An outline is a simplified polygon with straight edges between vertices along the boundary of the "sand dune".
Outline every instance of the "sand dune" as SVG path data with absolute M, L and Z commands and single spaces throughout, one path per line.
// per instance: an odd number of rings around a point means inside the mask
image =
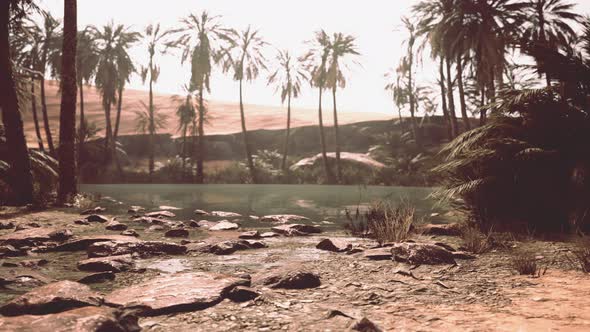
M 239 105 L 235 103 L 219 101 L 209 101 L 209 121 L 205 129 L 207 135 L 236 133 L 241 130 L 239 110 Z M 245 108 L 248 130 L 267 129 L 281 129 L 285 127 L 286 117 L 286 109 L 281 107 L 254 105 L 246 104 Z M 141 101 L 148 102 L 148 92 L 144 91 L 127 89 L 123 96 L 123 108 L 121 119 L 120 135 L 128 135 L 135 134 L 135 115 L 133 111 L 142 109 Z M 46 87 L 48 114 L 54 140 L 58 141 L 60 98 L 56 82 L 48 81 Z M 98 92 L 92 87 L 85 87 L 85 112 L 89 121 L 96 122 L 100 128 L 105 128 L 105 118 Z M 175 115 L 176 102 L 172 99 L 173 95 L 155 93 L 155 105 L 159 110 L 169 116 L 168 127 L 163 131 L 177 137 L 177 119 Z M 339 121 L 343 124 L 374 120 L 382 120 L 390 118 L 387 114 L 363 112 L 339 113 Z M 317 124 L 317 111 L 312 109 L 304 109 L 294 108 L 292 112 L 292 126 L 296 127 Z M 26 136 L 31 146 L 35 141 L 34 123 L 30 110 L 26 110 L 24 116 Z M 324 122 L 329 126 L 333 124 L 331 113 L 326 111 Z M 114 125 L 115 111 L 112 115 Z M 45 137 L 42 127 L 44 141 Z M 38 110 L 40 116 L 40 106 Z M 100 134 L 104 136 L 104 131 Z

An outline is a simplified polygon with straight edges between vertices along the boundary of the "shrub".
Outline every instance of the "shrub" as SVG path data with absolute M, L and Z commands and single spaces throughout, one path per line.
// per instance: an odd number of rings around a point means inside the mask
M 466 227 L 462 233 L 463 245 L 466 250 L 476 254 L 480 254 L 488 251 L 491 247 L 490 235 L 486 235 L 477 229 L 470 227 Z
M 518 254 L 512 258 L 512 265 L 515 270 L 521 275 L 529 275 L 534 277 L 538 277 L 541 275 L 541 271 L 534 256 L 529 254 Z
M 398 242 L 407 239 L 411 229 L 416 220 L 416 213 L 415 208 L 411 206 L 403 200 L 399 205 L 395 206 L 389 202 L 378 202 L 371 205 L 364 215 L 361 215 L 358 209 L 354 219 L 347 210 L 348 223 L 344 227 L 352 234 L 358 236 L 371 237 L 377 240 L 381 244 L 387 242 Z
M 570 258 L 570 260 L 575 266 L 579 267 L 582 271 L 586 273 L 590 273 L 590 248 L 585 248 L 583 247 L 572 251 L 573 255 L 573 259 Z

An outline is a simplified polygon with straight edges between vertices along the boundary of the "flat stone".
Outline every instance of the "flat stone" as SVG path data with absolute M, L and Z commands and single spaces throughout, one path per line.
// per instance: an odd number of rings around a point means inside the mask
M 128 255 L 123 255 L 91 258 L 81 261 L 77 263 L 78 269 L 83 271 L 102 272 L 108 271 L 115 272 L 120 272 L 129 270 L 134 267 L 134 261 L 131 255 L 127 254 Z
M 315 288 L 321 285 L 320 277 L 314 273 L 297 269 L 290 269 L 292 270 L 287 270 L 272 272 L 257 279 L 257 283 L 273 288 L 292 289 L 300 289 Z
M 205 220 L 201 220 L 196 223 L 197 227 L 208 228 L 210 228 L 216 225 L 218 223 L 216 222 Z
M 130 254 L 138 254 L 141 256 L 150 256 L 170 254 L 171 255 L 181 255 L 186 253 L 187 247 L 179 244 L 166 242 L 154 241 L 141 241 L 135 238 L 132 238 L 136 241 L 110 241 L 94 243 L 88 247 L 87 251 L 90 258 L 97 257 L 116 256 Z
M 93 214 L 91 215 L 90 215 L 85 218 L 88 222 L 92 222 L 105 223 L 109 221 L 110 221 L 110 219 L 102 215 L 97 214 Z
M 78 225 L 90 225 L 90 221 L 89 223 L 86 219 L 77 219 L 79 220 L 75 220 L 74 223 Z
M 129 230 L 124 230 L 124 231 L 119 234 L 125 236 L 139 237 L 139 233 L 133 229 L 127 229 Z
M 11 245 L 17 248 L 27 246 L 29 247 L 36 246 L 43 243 L 51 241 L 57 241 L 56 237 L 59 238 L 59 234 L 65 234 L 66 230 L 59 230 L 52 228 L 31 228 L 27 229 L 18 231 L 0 236 L 0 245 Z
M 178 238 L 181 237 L 185 238 L 189 236 L 189 231 L 185 229 L 181 228 L 177 228 L 179 229 L 172 229 L 167 231 L 164 235 L 166 237 Z
M 152 225 L 145 230 L 148 232 L 158 232 L 166 230 L 167 229 L 163 226 L 159 225 Z
M 67 280 L 49 284 L 35 289 L 8 302 L 0 308 L 0 313 L 6 316 L 13 316 L 30 314 L 35 315 L 41 315 L 65 311 L 70 309 L 87 306 L 99 306 L 102 302 L 102 297 L 83 284 Z
M 15 228 L 15 224 L 13 222 L 9 221 L 0 221 L 0 230 L 13 229 Z
M 447 236 L 461 236 L 463 227 L 457 223 L 449 223 L 447 224 L 429 224 L 419 227 L 418 231 L 424 235 Z
M 122 307 L 139 309 L 139 315 L 158 315 L 179 312 L 186 312 L 205 309 L 221 302 L 235 286 L 249 286 L 249 281 L 245 279 L 204 272 L 181 273 L 157 277 L 140 284 L 116 290 L 105 297 L 106 304 Z
M 348 251 L 352 249 L 352 244 L 345 241 L 346 240 L 338 239 L 322 239 L 316 246 L 317 249 L 334 252 L 344 252 Z
M 189 224 L 189 227 L 194 228 L 198 228 L 200 227 L 199 222 L 195 221 L 196 220 L 191 220 Z
M 208 215 L 210 214 L 206 211 L 198 209 L 197 208 L 194 212 L 195 215 Z
M 264 222 L 281 223 L 291 223 L 305 221 L 309 221 L 309 218 L 303 216 L 297 215 L 286 214 L 282 214 L 280 215 L 267 215 L 260 218 L 260 221 Z
M 260 293 L 253 289 L 248 287 L 242 286 L 237 286 L 230 291 L 228 295 L 229 299 L 235 302 L 244 302 L 256 299 L 260 296 Z
M 242 215 L 237 213 L 232 212 L 218 211 L 213 211 L 208 214 L 215 217 L 228 218 L 237 218 L 242 217 Z
M 280 236 L 280 234 L 273 232 L 265 232 L 260 235 L 261 238 L 269 238 L 276 237 Z
M 85 215 L 98 214 L 102 213 L 106 211 L 106 209 L 99 206 L 92 209 L 88 209 L 81 212 L 80 215 Z
M 433 244 L 413 243 L 395 243 L 391 249 L 392 256 L 395 261 L 406 262 L 410 264 L 419 265 L 456 264 L 453 253 L 439 246 Z
M 306 235 L 314 233 L 322 233 L 321 229 L 317 226 L 313 225 L 295 224 L 284 224 L 286 225 L 281 225 L 270 228 L 274 232 L 288 236 L 297 236 Z
M 112 308 L 102 307 L 85 307 L 58 313 L 39 316 L 26 315 L 14 317 L 4 317 L 0 319 L 0 331 L 39 332 L 51 332 L 55 331 L 66 332 L 94 332 L 98 331 L 109 332 L 124 332 L 139 331 L 140 327 L 137 323 L 137 318 L 129 314 L 124 315 L 118 310 Z
M 392 257 L 391 248 L 383 247 L 381 248 L 376 248 L 370 249 L 363 251 L 363 257 L 364 257 L 371 260 L 391 260 Z
M 268 246 L 263 242 L 259 241 L 239 240 L 232 240 L 228 241 L 224 241 L 213 244 L 200 243 L 191 245 L 188 247 L 188 251 L 194 251 L 206 253 L 210 253 L 218 255 L 228 255 L 232 254 L 237 251 L 244 250 L 265 248 Z
M 154 212 L 150 212 L 145 214 L 146 217 L 157 218 L 173 218 L 177 215 L 169 211 L 156 211 Z
M 15 229 L 15 231 L 18 231 L 33 228 L 39 228 L 43 227 L 39 224 L 34 222 L 30 222 L 28 223 L 22 223 L 17 225 Z
M 131 214 L 137 214 L 145 211 L 145 208 L 144 208 L 140 206 L 132 206 L 128 209 L 128 213 Z
M 7 288 L 21 292 L 29 291 L 33 288 L 45 285 L 54 281 L 54 280 L 29 268 L 15 267 L 17 268 L 5 269 L 0 270 L 0 287 Z
M 127 229 L 129 227 L 126 225 L 116 221 L 111 221 L 105 225 L 105 229 L 113 231 L 122 231 Z
M 209 228 L 210 231 L 220 231 L 235 230 L 239 228 L 239 225 L 235 223 L 230 222 L 226 220 L 224 220 L 217 223 L 217 224 Z
M 452 252 L 453 258 L 457 259 L 468 260 L 476 259 L 478 257 L 474 255 L 466 252 L 464 251 L 454 251 L 456 252 Z
M 25 260 L 18 262 L 18 264 L 17 265 L 22 267 L 29 268 L 38 268 L 42 266 L 46 265 L 50 262 L 48 260 L 44 259 L 32 259 L 30 260 Z
M 14 246 L 10 245 L 0 245 L 0 257 L 9 257 L 26 256 L 27 252 L 24 250 L 15 248 Z
M 116 278 L 114 272 L 107 271 L 105 272 L 99 272 L 87 275 L 78 280 L 79 283 L 86 284 L 90 284 L 101 283 L 114 280 Z
M 59 245 L 52 249 L 54 251 L 79 251 L 86 250 L 91 245 L 98 242 L 112 241 L 133 242 L 137 242 L 142 241 L 134 237 L 121 235 L 110 235 L 107 234 L 103 235 L 96 235 L 76 237 L 64 243 Z
M 238 237 L 241 239 L 257 239 L 261 238 L 259 231 L 249 231 L 241 233 Z

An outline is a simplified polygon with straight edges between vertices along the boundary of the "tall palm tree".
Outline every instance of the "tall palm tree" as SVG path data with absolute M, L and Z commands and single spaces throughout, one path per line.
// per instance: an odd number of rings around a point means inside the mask
M 331 54 L 327 74 L 327 87 L 332 89 L 333 103 L 334 128 L 335 134 L 336 156 L 337 179 L 340 184 L 342 181 L 342 172 L 340 158 L 340 140 L 337 110 L 337 103 L 336 96 L 338 88 L 345 88 L 346 84 L 346 80 L 341 62 L 348 60 L 347 58 L 360 55 L 355 44 L 355 37 L 349 35 L 345 35 L 341 33 L 335 33 L 331 45 Z
M 408 17 L 403 17 L 402 21 L 408 33 L 408 38 L 406 41 L 406 53 L 400 61 L 400 64 L 397 70 L 399 75 L 400 75 L 407 79 L 406 86 L 408 92 L 411 118 L 411 127 L 415 142 L 418 147 L 422 147 L 421 136 L 418 127 L 415 115 L 417 110 L 416 106 L 415 85 L 413 73 L 414 69 L 414 58 L 415 56 L 414 49 L 416 38 L 416 26 Z
M 198 92 L 198 138 L 197 161 L 197 183 L 204 183 L 204 172 L 203 165 L 206 154 L 204 123 L 206 112 L 205 99 L 204 94 L 211 91 L 210 86 L 210 79 L 214 63 L 219 60 L 233 34 L 232 30 L 223 27 L 219 21 L 221 16 L 213 16 L 204 10 L 200 15 L 196 15 L 192 14 L 181 20 L 181 27 L 172 32 L 176 39 L 168 43 L 168 46 L 182 49 L 181 63 L 184 63 L 190 60 L 191 66 L 191 83 L 189 88 Z
M 166 128 L 168 121 L 168 116 L 159 112 L 157 108 L 153 105 L 149 105 L 142 101 L 141 103 L 142 109 L 134 111 L 135 115 L 135 128 L 136 132 L 146 135 L 150 137 L 154 137 L 160 129 Z M 152 145 L 150 145 L 150 181 L 152 181 L 153 171 L 154 166 Z M 153 142 L 152 138 L 149 142 Z
M 41 108 L 48 148 L 51 155 L 55 155 L 55 150 L 47 110 L 45 84 L 45 75 L 48 68 L 50 58 L 57 53 L 61 52 L 60 48 L 61 42 L 61 33 L 60 28 L 61 24 L 60 20 L 56 19 L 48 11 L 43 11 L 41 12 L 43 19 L 42 24 L 37 24 L 34 20 L 29 20 L 28 24 L 34 38 L 38 38 L 41 45 L 40 50 L 40 58 L 38 62 L 38 69 L 42 74 L 40 81 L 40 88 Z
M 324 130 L 323 121 L 322 102 L 323 92 L 326 87 L 327 81 L 327 67 L 331 48 L 331 44 L 329 36 L 323 29 L 315 33 L 315 38 L 308 42 L 311 46 L 310 50 L 300 59 L 305 62 L 309 73 L 309 80 L 312 87 L 317 87 L 319 94 L 318 113 L 320 141 L 323 164 L 327 182 L 330 183 L 334 183 L 334 177 L 327 155 L 327 151 Z
M 560 47 L 569 45 L 576 35 L 575 31 L 569 23 L 575 23 L 580 21 L 581 16 L 573 12 L 575 4 L 562 0 L 527 0 L 527 12 L 529 21 L 523 34 L 523 41 L 542 44 L 542 45 L 551 49 L 556 49 Z M 551 77 L 545 71 L 547 85 L 551 86 Z M 539 67 L 542 67 L 543 63 L 539 63 Z
M 61 84 L 62 95 L 60 116 L 59 177 L 58 200 L 63 203 L 72 200 L 77 191 L 77 182 L 75 132 L 77 85 L 76 62 L 77 40 L 77 0 L 64 0 L 64 25 L 63 42 Z
M 98 63 L 95 76 L 95 83 L 100 92 L 103 106 L 105 113 L 106 127 L 105 142 L 106 160 L 110 161 L 112 156 L 116 154 L 115 142 L 113 136 L 113 130 L 111 116 L 111 108 L 115 103 L 117 99 L 117 91 L 119 84 L 119 63 L 118 59 L 129 57 L 127 53 L 128 48 L 139 40 L 140 34 L 136 32 L 131 31 L 123 25 L 116 25 L 112 22 L 99 29 L 94 26 L 89 26 L 89 32 L 96 43 L 98 54 Z
M 20 110 L 12 61 L 10 52 L 9 29 L 10 24 L 15 23 L 14 18 L 23 17 L 32 5 L 32 1 L 14 0 L 0 2 L 0 90 L 4 94 L 0 100 L 0 106 L 8 151 L 8 161 L 10 165 L 8 179 L 12 188 L 14 204 L 23 205 L 33 202 L 33 179 L 31 171 L 31 165 L 23 128 L 23 123 Z
M 113 135 L 114 140 L 116 141 L 118 136 L 120 123 L 120 119 L 122 111 L 123 99 L 123 95 L 126 83 L 129 82 L 131 76 L 136 70 L 134 65 L 126 50 L 122 49 L 116 53 L 118 53 L 117 60 L 118 73 L 117 84 L 117 110 L 114 130 Z
M 164 39 L 169 32 L 163 31 L 161 29 L 160 24 L 151 24 L 146 27 L 144 35 L 147 43 L 149 58 L 148 66 L 142 68 L 141 72 L 142 80 L 145 84 L 145 82 L 149 76 L 149 103 L 148 105 L 150 125 L 149 140 L 149 175 L 151 181 L 154 170 L 155 146 L 155 131 L 156 127 L 155 120 L 155 107 L 153 97 L 153 84 L 158 80 L 160 69 L 154 62 L 154 58 L 157 52 L 163 53 L 164 52 L 162 40 Z
M 281 164 L 281 168 L 285 173 L 287 170 L 287 159 L 289 151 L 289 145 L 291 118 L 291 100 L 298 98 L 301 92 L 301 87 L 302 81 L 307 79 L 307 75 L 301 63 L 298 59 L 292 57 L 290 53 L 286 50 L 281 50 L 276 57 L 278 65 L 268 78 L 268 84 L 277 86 L 276 87 L 275 93 L 280 93 L 281 101 L 284 104 L 287 100 L 287 118 L 285 139 L 283 151 L 283 156 Z
M 253 183 L 258 183 L 257 171 L 254 164 L 252 153 L 247 131 L 243 99 L 243 81 L 251 82 L 259 76 L 261 70 L 266 70 L 267 68 L 265 63 L 266 59 L 262 53 L 264 46 L 268 45 L 262 38 L 258 30 L 253 30 L 250 26 L 242 32 L 236 32 L 232 47 L 223 54 L 224 69 L 232 71 L 234 80 L 239 82 L 239 99 L 241 122 L 247 162 L 251 177 Z
M 403 118 L 401 113 L 402 109 L 408 102 L 408 94 L 406 89 L 402 87 L 401 75 L 397 75 L 396 71 L 391 70 L 393 71 L 386 73 L 385 78 L 394 79 L 385 85 L 385 90 L 391 93 L 392 100 L 397 109 L 398 113 L 398 118 L 400 125 L 400 129 L 403 135 L 404 127 L 404 123 Z
M 178 105 L 176 109 L 176 115 L 178 119 L 178 131 L 181 133 L 182 141 L 181 155 L 183 162 L 182 161 L 183 173 L 185 168 L 185 163 L 187 156 L 187 135 L 190 131 L 194 132 L 195 127 L 191 130 L 191 126 L 195 123 L 196 115 L 196 111 L 193 102 L 193 91 L 190 91 L 189 87 L 185 86 L 184 88 L 186 92 L 186 97 L 173 96 L 173 101 Z

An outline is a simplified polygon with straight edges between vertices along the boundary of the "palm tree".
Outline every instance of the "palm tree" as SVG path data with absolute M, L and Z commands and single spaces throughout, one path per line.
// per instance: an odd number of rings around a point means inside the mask
M 32 5 L 32 1 L 10 0 L 0 2 L 0 90 L 4 94 L 0 101 L 0 106 L 8 150 L 9 174 L 9 181 L 13 192 L 14 204 L 23 205 L 33 202 L 33 179 L 31 171 L 31 163 L 26 143 L 17 92 L 10 51 L 9 30 L 10 23 L 19 23 L 12 18 L 23 17 Z
M 232 70 L 234 80 L 239 82 L 239 99 L 241 122 L 247 162 L 251 177 L 253 183 L 258 183 L 258 178 L 252 155 L 246 124 L 243 97 L 243 81 L 251 82 L 259 76 L 261 70 L 267 70 L 265 63 L 266 60 L 262 53 L 262 48 L 268 44 L 261 38 L 258 30 L 253 30 L 249 27 L 240 33 L 236 32 L 232 47 L 223 53 L 224 70 Z
M 127 49 L 133 44 L 139 40 L 140 34 L 136 32 L 131 31 L 123 25 L 116 25 L 112 22 L 103 27 L 102 30 L 94 26 L 89 26 L 89 32 L 96 43 L 98 54 L 98 63 L 95 76 L 95 83 L 100 92 L 103 106 L 105 112 L 106 128 L 105 142 L 106 160 L 110 161 L 112 155 L 116 155 L 116 151 L 111 118 L 111 106 L 114 105 L 117 99 L 117 91 L 119 84 L 119 59 L 128 58 Z
M 219 22 L 220 16 L 211 16 L 208 12 L 203 11 L 200 16 L 192 14 L 181 20 L 182 27 L 171 32 L 177 36 L 174 41 L 168 43 L 168 46 L 182 49 L 181 63 L 191 60 L 191 83 L 189 89 L 198 91 L 198 137 L 197 164 L 197 183 L 204 183 L 204 178 L 203 164 L 206 154 L 206 149 L 204 127 L 204 122 L 206 110 L 204 98 L 205 91 L 210 92 L 210 79 L 214 63 L 220 59 L 220 56 L 224 51 L 226 45 L 231 39 L 233 34 L 232 30 L 223 27 Z
M 182 140 L 181 156 L 183 161 L 182 164 L 183 172 L 185 168 L 185 163 L 187 156 L 187 135 L 189 131 L 195 132 L 195 128 L 190 129 L 192 125 L 195 124 L 196 114 L 195 108 L 192 101 L 193 99 L 193 91 L 190 91 L 189 87 L 185 86 L 184 88 L 187 93 L 185 98 L 178 96 L 173 96 L 173 101 L 177 102 L 176 114 L 178 121 L 178 130 L 181 134 Z
M 335 33 L 331 45 L 331 54 L 327 74 L 327 87 L 332 89 L 333 103 L 334 128 L 335 134 L 336 156 L 337 179 L 340 184 L 342 181 L 342 174 L 340 158 L 340 141 L 338 121 L 336 95 L 338 87 L 345 88 L 346 84 L 346 79 L 343 72 L 342 67 L 340 62 L 346 58 L 352 56 L 357 56 L 361 54 L 356 50 L 355 37 L 348 35 L 344 35 L 341 33 Z
M 153 61 L 157 51 L 164 52 L 164 50 L 159 50 L 160 47 L 165 46 L 161 42 L 162 40 L 169 32 L 162 31 L 159 24 L 155 25 L 151 24 L 146 27 L 145 32 L 149 57 L 149 62 L 147 67 L 142 67 L 141 74 L 144 84 L 149 75 L 149 119 L 150 123 L 149 140 L 149 171 L 150 179 L 151 181 L 154 170 L 155 146 L 155 131 L 157 127 L 155 123 L 155 107 L 153 97 L 153 85 L 159 77 L 160 69 Z
M 89 83 L 96 73 L 99 57 L 95 41 L 91 37 L 90 33 L 86 29 L 78 33 L 76 58 L 77 74 L 77 82 L 79 91 L 80 105 L 80 113 L 78 133 L 78 166 L 81 166 L 82 150 L 85 138 L 87 136 L 86 131 L 87 129 L 84 108 L 84 83 Z
M 327 182 L 330 183 L 334 183 L 334 178 L 327 155 L 326 143 L 325 139 L 323 122 L 322 105 L 323 90 L 325 89 L 327 81 L 327 69 L 328 59 L 331 49 L 330 39 L 328 35 L 324 30 L 316 32 L 315 37 L 312 41 L 308 42 L 311 46 L 310 50 L 300 59 L 306 63 L 309 73 L 309 80 L 312 87 L 317 87 L 319 92 L 319 104 L 318 108 L 319 130 L 323 164 Z
M 283 105 L 287 100 L 287 119 L 285 139 L 283 152 L 283 156 L 281 164 L 281 168 L 285 173 L 287 170 L 287 160 L 289 149 L 289 145 L 291 118 L 291 100 L 298 98 L 301 92 L 301 85 L 302 81 L 307 79 L 306 73 L 300 61 L 292 57 L 288 51 L 284 50 L 279 52 L 276 58 L 278 62 L 278 65 L 274 72 L 268 77 L 268 85 L 274 84 L 276 88 L 275 92 L 280 94 Z
M 126 50 L 122 49 L 117 52 L 118 53 L 117 60 L 118 73 L 117 84 L 117 110 L 114 130 L 113 135 L 114 140 L 116 141 L 118 136 L 120 123 L 120 119 L 122 110 L 123 98 L 123 94 L 125 87 L 126 83 L 129 82 L 131 75 L 136 71 L 133 63 Z
M 563 0 L 528 0 L 527 15 L 529 19 L 526 29 L 523 34 L 522 40 L 528 43 L 540 44 L 551 49 L 556 49 L 560 47 L 569 45 L 571 40 L 575 38 L 576 34 L 574 30 L 567 22 L 575 23 L 580 21 L 581 16 L 573 12 L 575 4 L 567 2 Z M 551 86 L 551 77 L 545 71 L 547 85 Z M 538 64 L 540 68 L 544 65 L 541 63 Z
M 391 93 L 392 98 L 393 102 L 397 109 L 398 113 L 398 117 L 400 125 L 400 130 L 403 134 L 404 129 L 404 125 L 403 118 L 401 112 L 402 108 L 408 103 L 408 94 L 406 89 L 402 87 L 402 83 L 401 80 L 402 76 L 397 74 L 394 70 L 385 74 L 386 78 L 391 79 L 395 79 L 386 84 L 385 90 Z
M 38 25 L 35 21 L 29 20 L 29 27 L 33 37 L 34 38 L 38 39 L 41 45 L 40 50 L 40 58 L 38 64 L 38 69 L 42 74 L 40 81 L 40 88 L 41 108 L 48 147 L 51 155 L 55 155 L 55 150 L 47 112 L 45 85 L 45 75 L 48 68 L 49 60 L 53 55 L 60 52 L 61 36 L 60 26 L 61 22 L 46 11 L 42 11 L 43 20 L 42 25 Z
M 158 112 L 157 108 L 153 105 L 149 105 L 142 101 L 141 105 L 143 109 L 134 111 L 135 115 L 135 127 L 135 131 L 144 135 L 149 135 L 151 143 L 153 141 L 152 137 L 154 137 L 160 129 L 166 128 L 168 119 L 167 115 Z M 154 164 L 153 155 L 153 145 L 150 144 L 150 181 L 152 180 Z
M 415 84 L 413 74 L 414 56 L 415 58 L 414 48 L 416 37 L 416 26 L 408 17 L 403 17 L 402 21 L 409 35 L 406 42 L 407 46 L 406 55 L 400 60 L 400 64 L 397 70 L 399 74 L 407 79 L 406 87 L 408 92 L 410 109 L 412 134 L 418 147 L 421 147 L 421 137 L 418 128 L 417 121 L 415 117 L 416 109 Z
M 64 0 L 64 24 L 63 43 L 61 80 L 62 84 L 62 96 L 60 118 L 59 177 L 58 198 L 60 202 L 64 203 L 72 200 L 77 191 L 77 181 L 75 137 L 76 104 L 77 88 L 76 60 L 77 42 L 77 4 L 76 0 Z

